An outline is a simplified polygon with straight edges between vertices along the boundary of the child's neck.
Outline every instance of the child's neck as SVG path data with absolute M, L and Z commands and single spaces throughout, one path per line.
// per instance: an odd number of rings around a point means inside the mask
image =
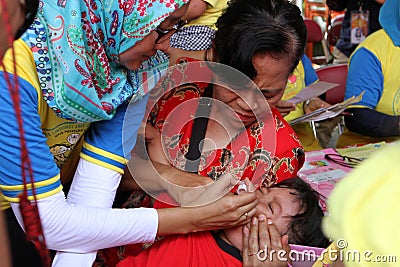
M 243 240 L 242 242 L 243 237 L 242 230 L 243 226 L 239 226 L 241 227 L 234 227 L 236 228 L 222 230 L 220 233 L 220 238 L 222 239 L 229 244 L 235 247 L 239 250 L 242 251 Z

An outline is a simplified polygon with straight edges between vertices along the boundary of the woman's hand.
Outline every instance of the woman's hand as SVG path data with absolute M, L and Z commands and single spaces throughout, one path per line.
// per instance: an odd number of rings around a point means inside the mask
M 321 108 L 332 106 L 330 104 L 324 101 L 317 97 L 315 98 L 313 98 L 308 101 L 304 102 L 303 107 L 305 114 L 307 114 Z
M 282 100 L 281 100 L 275 105 L 283 117 L 289 114 L 290 112 L 295 110 L 296 109 L 296 105 L 292 103 Z
M 256 206 L 258 202 L 255 192 L 246 192 L 239 195 L 234 195 L 233 193 L 229 193 L 223 197 L 216 201 L 207 205 L 199 207 L 203 209 L 199 212 L 204 215 L 198 217 L 203 218 L 197 221 L 196 223 L 200 229 L 224 229 L 229 228 L 240 225 L 243 225 L 250 222 L 251 217 L 256 215 Z
M 258 218 L 253 218 L 250 225 L 243 226 L 243 248 L 242 252 L 243 264 L 244 267 L 254 267 L 258 266 L 271 267 L 287 267 L 290 248 L 288 244 L 288 235 L 281 236 L 278 231 L 275 225 L 267 221 L 265 215 L 260 214 Z
M 158 235 L 184 233 L 207 230 L 224 229 L 242 225 L 250 222 L 250 218 L 256 214 L 256 206 L 258 202 L 255 192 L 245 192 L 238 195 L 230 193 L 219 199 L 213 202 L 199 207 L 158 209 L 159 221 Z

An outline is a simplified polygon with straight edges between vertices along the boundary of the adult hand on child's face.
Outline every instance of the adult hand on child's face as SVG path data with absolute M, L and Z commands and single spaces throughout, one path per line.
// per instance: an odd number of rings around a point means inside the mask
M 295 110 L 296 108 L 295 104 L 282 100 L 280 100 L 276 105 L 276 107 L 282 115 L 283 116 L 285 116 L 289 114 L 290 112 Z
M 194 198 L 192 193 L 190 193 L 192 200 L 188 202 L 188 206 L 193 206 L 206 204 L 214 201 L 222 196 L 226 195 L 239 181 L 236 176 L 230 173 L 226 173 L 221 175 L 218 180 L 211 183 L 206 184 L 202 185 L 205 192 L 198 197 Z M 246 193 L 247 192 L 254 192 L 254 187 L 248 178 L 245 180 L 247 188 L 250 188 L 251 190 L 246 189 Z M 240 192 L 236 192 L 239 194 L 244 191 Z
M 237 196 L 231 193 L 210 204 L 200 207 L 202 208 L 198 215 L 195 223 L 199 229 L 203 230 L 216 229 L 225 229 L 246 224 L 250 222 L 250 218 L 255 215 L 257 211 L 256 206 L 258 203 L 255 192 L 245 192 Z
M 260 214 L 258 218 L 253 218 L 250 225 L 243 226 L 243 248 L 242 252 L 243 264 L 244 267 L 254 267 L 258 266 L 271 267 L 287 267 L 290 248 L 288 244 L 288 235 L 281 236 L 278 231 L 278 230 L 274 224 L 269 224 L 265 216 Z M 274 249 L 274 253 L 270 252 Z
M 167 185 L 167 190 L 180 205 L 188 207 L 193 206 L 197 206 L 207 204 L 213 202 L 218 199 L 225 195 L 230 191 L 237 181 L 233 176 L 228 173 L 223 175 L 216 181 L 213 180 L 207 176 L 200 176 L 192 177 L 184 175 L 174 175 L 172 183 Z

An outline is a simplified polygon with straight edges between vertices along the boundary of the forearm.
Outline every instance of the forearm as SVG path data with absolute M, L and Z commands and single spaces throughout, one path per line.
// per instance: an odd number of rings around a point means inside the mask
M 143 159 L 139 157 L 134 156 L 128 164 L 125 170 L 124 174 L 122 178 L 120 189 L 125 191 L 136 190 L 144 190 L 147 192 L 159 192 L 167 190 L 167 180 L 162 176 L 166 173 L 170 174 L 168 176 L 173 178 L 174 174 L 177 169 L 171 166 L 161 164 L 157 162 L 153 162 L 147 159 Z M 165 171 L 169 168 L 169 172 Z M 164 174 L 160 173 L 161 170 Z
M 87 207 L 76 205 L 68 204 L 62 192 L 52 196 L 38 200 L 38 204 L 40 212 L 40 216 L 48 248 L 59 251 L 79 253 L 86 253 L 95 251 L 99 249 L 134 243 L 152 242 L 156 235 L 158 224 L 158 218 L 156 210 L 152 209 L 118 209 Z M 12 203 L 12 208 L 18 219 L 21 223 L 21 218 L 18 203 Z
M 107 208 L 111 208 L 114 201 L 115 195 L 121 178 L 121 174 L 117 172 L 93 163 L 80 158 L 72 183 L 71 187 L 69 191 L 67 200 L 69 204 L 92 207 Z M 92 265 L 95 259 L 97 252 L 93 251 L 89 253 L 73 253 L 66 251 L 58 251 L 54 259 L 54 264 L 59 267 L 78 266 L 87 266 Z
M 121 174 L 101 166 L 85 160 L 81 158 L 80 160 L 74 177 L 69 191 L 67 201 L 71 204 L 104 208 L 111 208 L 115 197 L 116 191 L 119 185 L 121 178 Z
M 392 116 L 381 113 L 372 109 L 364 108 L 353 108 L 346 110 L 354 115 L 345 117 L 345 122 L 348 129 L 357 133 L 369 136 L 376 137 L 387 137 L 400 136 L 400 116 Z
M 188 203 L 205 191 L 204 185 L 213 182 L 210 178 L 187 172 L 182 171 L 172 166 L 146 160 L 134 156 L 130 162 L 129 162 L 122 179 L 120 189 L 125 191 L 141 189 L 154 196 L 161 192 L 168 192 L 178 203 L 183 204 Z
M 257 210 L 255 208 L 258 202 L 254 192 L 250 193 L 246 192 L 239 195 L 230 194 L 208 204 L 196 207 L 185 207 L 162 209 L 157 210 L 159 218 L 158 235 L 173 234 L 184 234 L 189 232 L 193 232 L 207 230 L 225 229 L 244 224 L 248 222 L 252 216 L 256 214 Z
M 191 219 L 196 214 L 192 214 L 193 212 L 191 208 L 171 208 L 167 209 L 157 209 L 159 221 L 157 235 L 182 234 L 188 233 L 194 230 L 196 227 L 194 223 Z M 184 220 L 181 218 L 187 218 Z

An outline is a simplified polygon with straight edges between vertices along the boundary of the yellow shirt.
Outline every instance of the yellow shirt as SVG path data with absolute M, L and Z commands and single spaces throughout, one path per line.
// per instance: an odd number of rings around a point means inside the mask
M 355 168 L 353 172 L 339 182 L 331 194 L 328 203 L 329 216 L 323 219 L 323 228 L 328 237 L 336 241 L 339 248 L 343 248 L 343 260 L 347 267 L 358 266 L 362 267 L 375 266 L 398 266 L 400 259 L 400 251 L 399 247 L 400 233 L 398 224 L 400 217 L 397 206 L 400 201 L 400 185 L 399 181 L 400 167 L 400 142 L 386 147 L 373 155 L 360 165 Z M 350 258 L 346 259 L 348 254 L 361 258 L 354 260 Z
M 208 6 L 204 14 L 203 15 L 187 24 L 187 26 L 200 25 L 202 25 L 210 27 L 216 30 L 216 28 L 215 24 L 217 20 L 227 6 L 228 0 L 207 0 Z

